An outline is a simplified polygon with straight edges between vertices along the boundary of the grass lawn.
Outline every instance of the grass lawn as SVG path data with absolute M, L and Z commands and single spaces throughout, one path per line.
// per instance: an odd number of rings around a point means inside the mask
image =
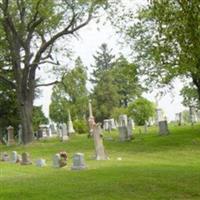
M 200 199 L 200 125 L 194 125 L 196 126 L 170 127 L 171 134 L 167 136 L 158 136 L 154 127 L 146 134 L 135 134 L 135 139 L 130 142 L 122 142 L 118 141 L 117 133 L 112 133 L 114 140 L 105 140 L 104 145 L 111 160 L 105 161 L 96 161 L 91 159 L 94 154 L 93 141 L 84 135 L 79 135 L 72 137 L 67 143 L 62 143 L 55 139 L 44 141 L 36 142 L 26 147 L 21 146 L 7 147 L 0 144 L 0 152 L 6 151 L 9 152 L 15 150 L 19 153 L 26 151 L 30 153 L 33 161 L 39 158 L 46 158 L 48 166 L 41 168 L 36 167 L 35 163 L 30 166 L 21 166 L 18 164 L 13 164 L 4 162 L 0 162 L 0 200 L 50 200 L 81 200 L 130 200 L 141 199 L 154 200 L 159 199 L 164 200 L 183 199 Z M 69 161 L 67 167 L 59 169 L 52 168 L 52 158 L 54 154 L 63 150 L 69 153 Z M 87 170 L 81 171 L 71 171 L 72 157 L 75 152 L 83 152 L 85 155 Z M 118 157 L 122 157 L 121 161 L 117 160 Z M 136 132 L 139 132 L 137 128 Z

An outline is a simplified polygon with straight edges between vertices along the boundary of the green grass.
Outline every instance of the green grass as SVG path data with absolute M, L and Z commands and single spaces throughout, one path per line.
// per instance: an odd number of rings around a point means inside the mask
M 110 133 L 114 140 L 105 140 L 104 145 L 111 160 L 105 161 L 99 161 L 91 160 L 94 154 L 93 141 L 84 135 L 73 136 L 68 142 L 62 143 L 55 139 L 44 141 L 36 142 L 26 147 L 18 146 L 10 147 L 0 146 L 0 152 L 6 151 L 9 152 L 15 150 L 19 153 L 26 151 L 30 153 L 33 161 L 39 158 L 46 158 L 48 166 L 43 168 L 37 168 L 34 163 L 32 166 L 22 166 L 15 164 L 0 162 L 0 200 L 14 199 L 25 200 L 63 200 L 81 200 L 128 200 L 141 199 L 154 200 L 159 199 L 164 200 L 183 199 L 200 199 L 200 124 L 193 127 L 189 126 L 181 127 L 170 127 L 171 134 L 167 136 L 158 136 L 155 128 L 151 128 L 148 134 L 138 134 L 139 128 L 136 129 L 135 139 L 130 142 L 122 142 L 118 141 L 117 132 Z M 52 168 L 52 158 L 54 154 L 63 150 L 67 151 L 69 155 L 69 160 L 67 168 L 57 169 Z M 87 166 L 87 170 L 81 171 L 71 171 L 72 157 L 75 152 L 84 152 Z M 116 160 L 119 156 L 123 159 L 120 161 Z M 108 137 L 109 133 L 105 135 Z

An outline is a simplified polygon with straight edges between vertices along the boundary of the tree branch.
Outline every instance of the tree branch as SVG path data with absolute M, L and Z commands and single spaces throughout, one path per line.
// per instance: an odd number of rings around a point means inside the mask
M 1 75 L 0 76 L 0 81 L 5 82 L 3 83 L 7 84 L 13 88 L 16 88 L 16 84 L 12 82 L 12 81 Z
M 35 88 L 40 87 L 50 86 L 56 84 L 60 83 L 60 81 L 56 80 L 56 81 L 48 83 L 40 84 L 36 85 Z

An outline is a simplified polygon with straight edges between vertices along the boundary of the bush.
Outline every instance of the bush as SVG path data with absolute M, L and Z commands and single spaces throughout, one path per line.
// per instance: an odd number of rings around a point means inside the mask
M 74 124 L 74 128 L 76 132 L 80 134 L 89 133 L 89 129 L 88 124 L 86 120 L 82 120 L 79 119 L 75 120 L 73 124 Z

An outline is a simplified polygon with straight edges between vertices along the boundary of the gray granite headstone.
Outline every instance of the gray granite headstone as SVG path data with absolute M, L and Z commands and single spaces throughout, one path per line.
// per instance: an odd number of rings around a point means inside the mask
M 11 126 L 10 125 L 7 129 L 8 140 L 7 141 L 7 145 L 10 146 L 15 144 L 14 135 L 14 128 Z
M 73 157 L 73 166 L 70 168 L 73 170 L 81 170 L 86 168 L 86 167 L 84 159 L 84 154 L 82 153 L 75 153 Z
M 53 158 L 53 167 L 58 168 L 60 168 L 60 161 L 61 159 L 60 154 L 55 154 Z
M 36 166 L 41 167 L 42 167 L 46 166 L 46 162 L 45 159 L 40 159 L 36 160 Z
M 61 131 L 62 135 L 61 137 L 61 141 L 67 141 L 69 138 L 67 128 L 67 126 L 64 122 L 61 127 Z
M 166 120 L 162 121 L 159 121 L 159 134 L 161 135 L 165 135 L 169 134 L 168 124 Z
M 30 155 L 26 152 L 22 153 L 22 154 L 21 158 L 22 156 L 21 165 L 31 165 L 32 163 L 30 159 Z
M 17 163 L 21 162 L 21 157 L 16 151 L 12 151 L 10 155 L 10 162 L 13 163 Z

